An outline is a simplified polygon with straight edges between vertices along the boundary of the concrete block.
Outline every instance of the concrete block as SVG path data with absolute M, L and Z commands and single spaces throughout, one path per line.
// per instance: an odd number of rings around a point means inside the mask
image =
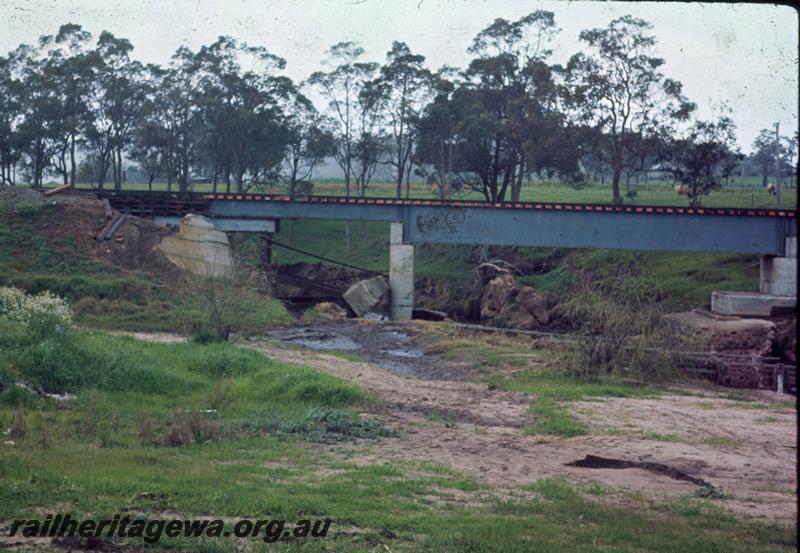
M 720 315 L 751 317 L 770 317 L 774 312 L 796 309 L 796 297 L 771 295 L 753 292 L 714 291 L 711 298 L 711 311 Z
M 205 217 L 189 214 L 180 220 L 180 229 L 178 233 L 164 238 L 156 247 L 174 264 L 183 269 L 198 275 L 218 277 L 229 276 L 234 264 L 227 235 L 223 232 L 214 229 L 213 224 Z
M 790 236 L 785 239 L 785 247 L 786 251 L 784 257 L 791 258 L 797 258 L 797 236 Z
M 351 286 L 342 296 L 348 305 L 359 318 L 371 310 L 381 299 L 384 293 L 389 289 L 389 285 L 383 276 L 377 276 L 372 278 L 360 281 Z
M 391 292 L 390 314 L 391 320 L 412 320 L 414 300 L 414 246 L 391 244 L 390 249 L 390 271 L 389 284 Z
M 778 296 L 797 296 L 797 258 L 783 257 L 771 257 L 767 256 L 762 258 L 760 264 L 760 293 Z
M 390 245 L 403 244 L 403 224 L 394 222 L 390 224 Z

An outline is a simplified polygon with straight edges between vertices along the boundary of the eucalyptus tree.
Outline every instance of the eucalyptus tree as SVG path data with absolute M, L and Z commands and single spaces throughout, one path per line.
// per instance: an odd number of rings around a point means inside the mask
M 50 111 L 53 139 L 51 165 L 62 175 L 63 183 L 75 187 L 77 170 L 76 150 L 88 121 L 89 113 L 86 105 L 92 78 L 90 49 L 91 45 L 91 34 L 75 24 L 66 24 L 61 26 L 56 36 L 43 36 L 38 43 L 43 57 L 38 69 L 47 81 L 44 85 L 49 87 L 55 97 L 56 107 Z
M 762 187 L 766 187 L 768 183 L 768 178 L 770 174 L 776 174 L 776 161 L 779 168 L 782 164 L 777 160 L 793 159 L 794 142 L 789 137 L 781 136 L 780 141 L 776 141 L 774 130 L 766 129 L 762 129 L 754 140 L 752 146 L 752 152 L 751 157 L 758 167 L 762 180 Z
M 61 140 L 63 127 L 61 121 L 63 110 L 54 82 L 55 77 L 42 49 L 26 45 L 22 45 L 14 51 L 13 56 L 17 65 L 16 71 L 20 85 L 19 104 L 21 108 L 20 112 L 19 123 L 14 130 L 24 160 L 23 167 L 28 181 L 34 186 L 41 186 Z M 42 42 L 47 41 L 44 36 Z
M 580 32 L 580 40 L 587 45 L 589 52 L 576 54 L 569 60 L 565 72 L 570 103 L 580 122 L 594 126 L 602 139 L 598 143 L 599 154 L 610 162 L 611 169 L 613 203 L 621 203 L 620 184 L 621 175 L 632 150 L 644 139 L 660 134 L 669 135 L 674 123 L 688 118 L 694 107 L 683 95 L 681 83 L 665 77 L 659 70 L 665 61 L 653 55 L 656 39 L 649 32 L 653 26 L 645 21 L 629 16 L 624 16 L 610 22 L 606 28 L 594 28 Z
M 373 150 L 369 146 L 376 121 L 373 115 L 378 106 L 375 89 L 372 83 L 378 68 L 378 64 L 359 61 L 364 52 L 363 48 L 351 42 L 340 42 L 329 48 L 327 64 L 330 70 L 326 72 L 319 71 L 312 74 L 305 83 L 319 93 L 327 103 L 327 120 L 330 125 L 328 129 L 335 138 L 335 150 L 334 157 L 344 173 L 345 183 L 345 195 L 349 197 L 351 193 L 351 185 L 358 172 L 364 175 L 364 168 L 370 165 L 367 157 Z M 361 156 L 361 172 L 355 167 L 357 154 Z M 359 190 L 364 186 L 360 183 Z
M 247 45 L 227 36 L 221 36 L 217 41 L 200 49 L 194 58 L 198 75 L 197 102 L 204 125 L 205 150 L 213 160 L 215 178 L 220 167 L 224 167 L 228 186 L 232 175 L 238 192 L 249 186 L 276 178 L 282 160 L 286 137 L 286 130 L 282 123 L 281 103 L 287 99 L 294 87 L 291 82 L 274 74 L 285 67 L 285 60 L 268 52 L 265 48 Z
M 16 168 L 22 156 L 22 143 L 18 128 L 23 115 L 22 97 L 23 93 L 23 85 L 20 79 L 18 62 L 14 51 L 5 57 L 0 57 L 0 184 L 14 185 L 16 181 Z
M 359 61 L 365 50 L 352 42 L 340 42 L 329 48 L 326 64 L 329 70 L 314 72 L 304 84 L 319 93 L 327 103 L 326 115 L 327 129 L 334 138 L 334 158 L 344 173 L 346 197 L 351 196 L 351 184 L 356 180 L 357 192 L 364 193 L 375 164 L 373 160 L 378 150 L 374 140 L 374 131 L 378 120 L 374 116 L 378 107 L 377 94 L 373 83 L 378 68 L 378 64 Z M 345 239 L 348 249 L 351 245 L 350 226 L 348 222 L 345 226 Z
M 445 200 L 457 185 L 460 164 L 459 154 L 462 149 L 459 145 L 460 138 L 457 131 L 458 117 L 452 96 L 456 86 L 452 79 L 457 72 L 452 68 L 444 67 L 433 76 L 432 87 L 435 92 L 434 98 L 423 110 L 416 124 L 418 136 L 413 159 L 417 166 L 416 173 L 427 178 L 428 182 L 435 185 L 440 199 Z
M 459 138 L 460 152 L 455 170 L 463 182 L 482 193 L 488 201 L 503 201 L 509 194 L 514 201 L 519 197 L 524 176 L 533 171 L 554 170 L 574 172 L 575 156 L 563 132 L 565 124 L 559 103 L 559 92 L 552 70 L 546 61 L 551 52 L 548 47 L 558 30 L 553 13 L 539 10 L 514 21 L 498 18 L 476 35 L 468 51 L 476 56 L 463 73 L 463 82 L 452 92 L 450 109 L 457 123 L 455 131 Z
M 354 138 L 352 152 L 352 169 L 358 195 L 364 197 L 385 151 L 388 138 L 382 126 L 381 89 L 380 82 L 376 79 L 366 83 L 357 97 L 357 111 L 356 126 L 357 132 Z
M 161 125 L 164 131 L 168 168 L 168 187 L 171 188 L 173 178 L 177 178 L 179 191 L 184 192 L 189 191 L 190 173 L 193 164 L 200 155 L 202 118 L 196 99 L 199 83 L 195 55 L 189 48 L 181 46 L 173 55 L 162 78 L 158 97 Z
M 720 188 L 723 179 L 731 175 L 743 157 L 736 144 L 735 125 L 731 118 L 721 114 L 716 120 L 695 122 L 681 139 L 674 140 L 671 146 L 670 166 L 676 180 L 688 187 L 688 198 L 693 207 L 699 206 L 702 197 Z
M 156 179 L 166 177 L 171 185 L 171 162 L 174 156 L 170 147 L 170 133 L 165 122 L 165 105 L 162 101 L 162 87 L 166 71 L 157 65 L 151 64 L 145 67 L 141 84 L 144 96 L 139 118 L 134 133 L 130 156 L 138 165 L 148 178 L 148 189 L 152 191 L 152 185 Z
M 85 122 L 85 93 L 88 82 L 86 52 L 91 36 L 76 25 L 68 24 L 61 27 L 57 35 L 41 36 L 36 46 L 21 45 L 0 62 L 0 87 L 2 91 L 0 133 L 0 146 L 3 171 L 2 181 L 13 180 L 12 171 L 24 152 L 27 158 L 26 168 L 33 185 L 41 185 L 44 175 L 54 170 L 63 177 L 64 184 L 75 183 L 76 167 L 76 145 Z
M 383 126 L 387 126 L 391 140 L 391 146 L 387 156 L 386 163 L 394 167 L 396 178 L 396 197 L 401 198 L 404 179 L 408 186 L 413 160 L 412 155 L 418 134 L 418 124 L 423 109 L 430 103 L 434 96 L 433 82 L 431 73 L 424 65 L 425 57 L 411 52 L 406 43 L 395 41 L 386 55 L 386 63 L 381 67 L 379 76 L 375 84 Z
M 286 184 L 288 195 L 311 194 L 311 178 L 315 167 L 327 157 L 335 152 L 334 138 L 328 130 L 323 118 L 316 109 L 311 101 L 298 90 L 294 88 L 289 99 L 284 106 L 284 118 L 287 134 L 286 153 L 283 179 Z
M 87 130 L 88 140 L 99 161 L 98 187 L 102 189 L 109 168 L 112 169 L 113 180 L 115 189 L 121 189 L 123 178 L 123 154 L 130 147 L 147 91 L 141 86 L 142 75 L 144 68 L 140 62 L 132 60 L 129 56 L 134 47 L 127 39 L 115 37 L 112 33 L 104 31 L 100 36 L 93 54 L 93 83 L 89 106 L 91 113 L 91 124 Z

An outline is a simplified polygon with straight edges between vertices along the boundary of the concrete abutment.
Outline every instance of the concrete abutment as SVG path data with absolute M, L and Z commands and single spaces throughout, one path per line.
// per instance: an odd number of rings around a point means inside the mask
M 785 257 L 769 256 L 761 257 L 760 265 L 759 292 L 735 292 L 727 291 L 713 292 L 711 300 L 711 311 L 720 314 L 747 317 L 769 317 L 779 315 L 796 310 L 797 302 L 797 236 L 785 237 Z

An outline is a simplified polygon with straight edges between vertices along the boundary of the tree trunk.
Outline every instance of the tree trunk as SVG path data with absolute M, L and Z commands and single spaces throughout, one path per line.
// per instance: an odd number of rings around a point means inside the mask
M 350 160 L 349 157 L 346 163 L 345 176 L 345 187 L 346 197 L 350 197 L 350 185 L 351 173 Z M 349 252 L 351 248 L 351 231 L 350 222 L 346 220 L 345 225 L 345 236 L 346 248 Z
M 402 198 L 402 192 L 404 176 L 404 169 L 402 161 L 398 158 L 398 168 L 396 186 L 396 196 L 398 199 Z
M 74 189 L 76 185 L 76 170 L 75 147 L 75 136 L 73 135 L 71 139 L 70 150 L 70 161 L 71 165 L 70 172 L 70 186 Z
M 411 168 L 411 164 L 410 161 L 406 171 L 406 178 L 405 176 L 406 184 L 406 198 L 408 199 L 410 196 L 410 180 Z
M 122 148 L 118 146 L 117 151 L 117 169 L 118 173 L 119 189 L 122 190 L 123 180 L 122 154 Z
M 120 184 L 118 180 L 117 159 L 115 151 L 111 151 L 111 156 L 113 180 L 114 189 L 118 191 L 120 190 Z
M 217 165 L 215 161 L 213 169 L 213 175 L 212 188 L 213 194 L 217 192 L 218 179 L 218 175 L 219 173 Z
M 511 200 L 515 202 L 520 201 L 521 191 L 523 178 L 524 168 L 524 159 L 520 161 L 519 168 L 519 172 L 512 176 L 512 196 Z
M 621 156 L 619 153 L 615 153 L 612 160 L 612 187 L 613 203 L 616 205 L 622 204 L 622 198 L 620 194 L 620 185 L 622 166 Z

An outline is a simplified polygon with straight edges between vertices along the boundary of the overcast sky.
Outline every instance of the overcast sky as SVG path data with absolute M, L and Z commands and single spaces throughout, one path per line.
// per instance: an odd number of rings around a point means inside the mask
M 499 0 L 225 0 L 0 0 L 0 52 L 5 53 L 23 42 L 32 43 L 42 34 L 54 34 L 62 23 L 77 22 L 96 36 L 104 29 L 133 41 L 135 57 L 144 62 L 165 63 L 176 48 L 183 44 L 194 50 L 224 33 L 254 45 L 261 45 L 288 61 L 285 73 L 298 82 L 320 67 L 326 48 L 345 39 L 361 44 L 371 61 L 381 61 L 394 39 L 407 42 L 413 51 L 423 54 L 432 70 L 445 64 L 463 67 L 470 60 L 466 50 L 475 34 L 496 18 L 516 19 L 538 9 L 552 10 L 561 31 L 557 36 L 552 61 L 562 63 L 582 47 L 577 37 L 582 29 L 601 26 L 627 13 L 651 22 L 658 40 L 657 53 L 667 61 L 663 73 L 684 83 L 686 94 L 699 105 L 699 117 L 708 117 L 713 105 L 726 101 L 734 110 L 740 144 L 746 153 L 760 128 L 771 128 L 779 120 L 782 134 L 793 135 L 798 124 L 798 12 L 786 6 L 759 4 L 696 4 L 660 2 L 618 2 Z

